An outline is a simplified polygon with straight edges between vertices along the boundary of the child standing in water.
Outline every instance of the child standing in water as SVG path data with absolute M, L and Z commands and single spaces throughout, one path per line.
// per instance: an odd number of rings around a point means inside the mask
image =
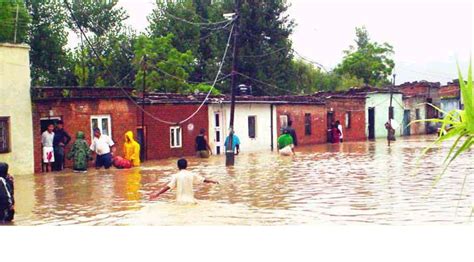
M 170 182 L 158 192 L 155 192 L 150 195 L 150 199 L 153 200 L 157 198 L 162 194 L 171 189 L 176 189 L 176 202 L 180 204 L 196 204 L 197 202 L 194 197 L 193 184 L 209 183 L 218 184 L 218 182 L 213 180 L 207 179 L 199 175 L 186 170 L 187 166 L 187 160 L 183 158 L 177 161 L 177 165 L 179 169 L 179 172 L 173 175 Z

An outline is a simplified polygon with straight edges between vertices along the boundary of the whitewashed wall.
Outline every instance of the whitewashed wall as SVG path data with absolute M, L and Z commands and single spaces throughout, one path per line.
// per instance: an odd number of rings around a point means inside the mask
M 234 129 L 241 142 L 240 149 L 242 153 L 248 152 L 263 151 L 265 150 L 270 151 L 272 142 L 271 133 L 271 110 L 273 110 L 273 144 L 275 149 L 276 147 L 277 134 L 276 125 L 276 107 L 272 108 L 270 104 L 236 104 L 235 109 Z M 230 104 L 209 104 L 209 126 L 208 130 L 209 136 L 209 142 L 214 154 L 216 154 L 216 147 L 221 145 L 221 154 L 225 153 L 223 145 L 229 129 L 230 111 Z M 256 138 L 249 138 L 248 125 L 248 116 L 256 116 Z M 220 111 L 221 138 L 221 142 L 217 142 L 215 128 L 215 113 Z

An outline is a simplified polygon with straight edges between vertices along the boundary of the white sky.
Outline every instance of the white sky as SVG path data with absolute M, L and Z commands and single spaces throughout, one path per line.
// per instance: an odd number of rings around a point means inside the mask
M 397 83 L 419 80 L 437 81 L 444 83 L 457 77 L 456 61 L 459 61 L 462 71 L 466 72 L 472 49 L 472 35 L 473 26 L 472 22 L 473 4 L 468 0 L 378 0 L 288 0 L 291 5 L 289 14 L 297 24 L 292 37 L 294 50 L 311 60 L 319 62 L 329 69 L 334 68 L 342 59 L 344 50 L 354 43 L 355 33 L 355 27 L 365 25 L 369 33 L 371 39 L 380 43 L 387 42 L 393 46 L 395 51 L 394 59 L 396 64 L 395 70 Z M 126 22 L 137 31 L 144 31 L 148 24 L 147 18 L 154 6 L 154 0 L 120 0 L 119 4 L 126 9 L 130 17 Z M 70 42 L 77 43 L 77 39 L 71 35 Z

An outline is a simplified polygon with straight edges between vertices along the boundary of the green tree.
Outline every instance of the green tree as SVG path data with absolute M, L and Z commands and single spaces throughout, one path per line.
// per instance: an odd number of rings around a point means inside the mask
M 82 42 L 80 46 L 74 51 L 74 73 L 81 85 L 94 86 L 110 86 L 116 84 L 117 81 L 119 85 L 130 85 L 133 83 L 134 71 L 132 63 L 133 55 L 133 44 L 136 37 L 134 32 L 123 25 L 123 21 L 128 18 L 126 11 L 121 7 L 117 6 L 118 0 L 103 1 L 83 0 L 74 0 L 69 6 L 71 13 L 67 19 L 69 28 L 81 36 Z M 89 41 L 87 42 L 80 29 L 85 33 Z
M 340 75 L 332 71 L 330 72 L 325 72 L 311 64 L 301 60 L 293 60 L 292 65 L 293 69 L 291 70 L 294 74 L 290 83 L 288 92 L 302 94 L 310 94 L 319 91 L 342 91 L 347 90 L 351 87 L 355 87 L 363 85 L 363 80 L 349 74 Z
M 290 35 L 295 24 L 286 14 L 289 5 L 283 0 L 249 0 L 241 2 L 238 44 L 239 48 L 239 62 L 237 66 L 237 71 L 249 77 L 237 76 L 237 83 L 246 83 L 258 86 L 255 90 L 257 95 L 262 94 L 279 94 L 281 90 L 259 84 L 257 80 L 266 82 L 270 84 L 285 88 L 290 80 L 290 75 L 292 57 Z M 230 0 L 215 1 L 205 0 L 163 1 L 157 0 L 157 6 L 149 18 L 150 26 L 147 31 L 154 36 L 163 36 L 170 32 L 176 35 L 172 45 L 182 52 L 191 51 L 198 60 L 191 76 L 192 81 L 210 81 L 214 78 L 228 39 L 230 26 L 223 18 L 223 14 L 234 12 L 234 1 Z M 225 61 L 224 72 L 231 73 L 231 58 L 230 52 Z M 230 84 L 227 80 L 221 91 L 230 92 Z
M 389 82 L 388 78 L 391 74 L 395 64 L 391 57 L 394 53 L 393 48 L 390 44 L 386 43 L 380 44 L 376 42 L 371 42 L 367 31 L 364 26 L 360 28 L 356 28 L 356 47 L 350 46 L 349 50 L 344 51 L 345 55 L 342 62 L 336 67 L 335 71 L 341 75 L 346 74 L 362 79 L 363 79 L 364 83 L 376 86 L 384 85 Z
M 148 18 L 150 24 L 147 30 L 150 35 L 156 37 L 163 37 L 170 33 L 175 35 L 172 44 L 178 51 L 182 52 L 191 51 L 196 58 L 197 63 L 190 77 L 191 81 L 212 81 L 217 72 L 219 63 L 222 57 L 230 27 L 227 21 L 220 23 L 224 20 L 223 13 L 223 5 L 225 1 L 197 0 L 171 1 L 164 1 L 156 0 L 156 7 Z
M 78 34 L 80 33 L 79 27 L 80 27 L 87 32 L 90 32 L 97 36 L 102 36 L 121 27 L 124 20 L 128 18 L 128 16 L 124 8 L 120 7 L 117 7 L 118 0 L 73 0 L 69 6 L 76 20 L 73 20 L 71 16 L 67 23 L 71 29 Z
M 25 5 L 25 2 L 21 0 L 2 0 L 0 3 L 0 42 L 8 42 L 13 43 L 15 36 L 15 30 L 16 32 L 16 43 L 21 43 L 26 41 L 27 37 L 28 27 L 31 20 Z M 18 11 L 18 20 L 17 17 L 17 9 Z
M 30 46 L 31 50 L 30 54 L 31 68 L 32 85 L 73 85 L 77 84 L 73 76 L 73 67 L 66 48 L 67 40 L 67 33 L 65 29 L 66 21 L 65 11 L 62 5 L 59 5 L 53 1 L 44 1 L 26 0 L 25 2 L 31 17 L 31 23 L 29 27 L 28 42 Z
M 181 52 L 172 45 L 174 35 L 168 34 L 167 36 L 161 37 L 149 37 L 142 35 L 138 37 L 134 47 L 135 55 L 133 63 L 137 72 L 134 83 L 135 89 L 142 90 L 144 75 L 146 70 L 146 86 L 148 91 L 172 92 L 181 93 L 188 93 L 193 87 L 187 81 L 195 65 L 195 59 L 191 51 Z M 172 78 L 168 74 L 173 76 Z

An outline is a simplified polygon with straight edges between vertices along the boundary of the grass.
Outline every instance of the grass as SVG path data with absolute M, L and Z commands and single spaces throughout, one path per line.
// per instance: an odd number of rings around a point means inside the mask
M 437 145 L 450 141 L 454 138 L 454 141 L 442 164 L 444 167 L 441 173 L 437 175 L 434 181 L 434 186 L 437 184 L 448 168 L 457 157 L 472 147 L 474 143 L 474 87 L 472 79 L 472 62 L 470 62 L 468 72 L 467 80 L 465 82 L 458 64 L 457 66 L 461 95 L 464 105 L 464 109 L 460 110 L 458 109 L 446 112 L 431 104 L 428 104 L 444 115 L 443 119 L 427 119 L 412 121 L 410 124 L 418 122 L 424 122 L 441 123 L 441 131 L 437 140 L 423 150 L 421 155 L 418 160 L 419 161 L 432 148 Z M 460 195 L 462 194 L 468 173 L 464 177 Z M 471 211 L 471 218 L 474 212 L 474 206 Z

